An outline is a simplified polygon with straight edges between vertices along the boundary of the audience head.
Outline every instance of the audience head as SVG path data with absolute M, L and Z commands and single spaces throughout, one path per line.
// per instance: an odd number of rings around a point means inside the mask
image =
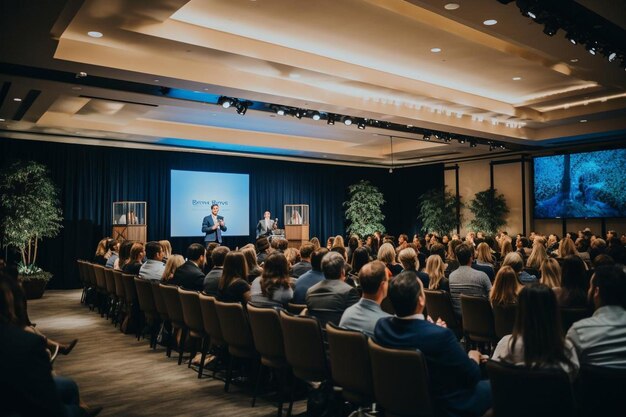
M 561 268 L 557 260 L 553 258 L 546 258 L 541 264 L 540 270 L 541 276 L 540 282 L 550 288 L 559 288 L 561 285 Z
M 420 266 L 417 254 L 413 248 L 409 247 L 401 250 L 398 255 L 398 258 L 404 270 L 418 271 Z
M 501 241 L 501 246 L 500 257 L 502 258 L 506 257 L 506 255 L 512 252 L 513 252 L 511 240 L 507 238 L 505 238 L 505 239 Z
M 276 240 L 277 242 L 277 249 L 282 252 L 285 252 L 288 248 L 288 241 L 289 240 L 280 238 L 281 239 L 273 239 L 273 241 Z
M 422 313 L 425 305 L 425 298 L 421 282 L 413 271 L 403 271 L 390 281 L 388 292 L 388 296 L 398 317 L 407 317 L 417 313 Z
M 257 238 L 255 245 L 257 253 L 262 253 L 268 251 L 270 247 L 269 241 L 266 237 L 262 237 L 258 239 Z
M 120 269 L 125 265 L 131 260 L 131 249 L 133 245 L 133 241 L 125 241 L 121 244 L 119 252 L 119 258 L 118 262 Z
M 476 251 L 477 259 L 481 262 L 491 264 L 494 262 L 490 247 L 486 242 L 482 242 L 477 246 Z
M 516 252 L 511 252 L 507 254 L 502 263 L 502 266 L 510 266 L 518 275 L 523 269 L 523 262 L 522 258 L 520 254 Z
M 352 262 L 351 264 L 353 273 L 358 274 L 362 267 L 369 262 L 369 254 L 367 248 L 363 247 L 359 247 L 354 250 L 352 257 Z
M 584 300 L 588 289 L 589 281 L 588 281 L 586 268 L 584 263 L 580 257 L 575 255 L 568 255 L 562 261 L 562 267 L 561 286 L 565 291 L 565 296 L 564 296 L 566 303 L 571 302 Z
M 129 262 L 133 263 L 134 262 L 139 262 L 141 263 L 145 254 L 144 247 L 143 243 L 137 242 L 131 246 L 130 254 L 130 258 Z
M 254 245 L 242 248 L 241 251 L 245 258 L 249 274 L 256 274 L 259 269 L 259 265 L 258 265 L 256 253 Z
M 345 276 L 345 267 L 346 263 L 344 257 L 340 254 L 336 252 L 331 251 L 324 256 L 322 260 L 321 267 L 326 280 L 333 280 L 340 279 Z
M 441 280 L 445 277 L 444 263 L 439 255 L 431 255 L 427 258 L 426 263 L 425 271 L 429 277 L 429 289 L 439 289 Z
M 315 246 L 311 243 L 307 243 L 303 243 L 300 248 L 300 252 L 301 260 L 304 261 L 310 261 L 310 259 L 312 255 L 315 250 Z
M 329 253 L 329 250 L 326 248 L 321 248 L 314 252 L 311 258 L 311 262 L 312 270 L 319 272 L 323 271 L 322 270 L 321 263 L 322 265 L 322 259 L 323 259 L 325 255 Z
M 516 272 L 509 266 L 502 266 L 499 270 L 495 278 L 490 295 L 490 300 L 493 305 L 513 304 L 517 302 L 517 295 L 523 286 L 518 281 Z
M 594 305 L 596 309 L 603 306 L 619 306 L 626 309 L 626 274 L 622 265 L 608 265 L 598 267 L 592 276 L 590 288 L 588 294 L 589 299 Z
M 518 339 L 523 341 L 524 355 L 525 366 L 540 366 L 546 364 L 571 363 L 565 354 L 562 326 L 555 293 L 548 287 L 541 284 L 530 284 L 521 289 L 518 298 L 518 306 L 513 330 L 511 352 L 515 351 L 514 347 Z
M 290 266 L 292 266 L 301 261 L 301 256 L 299 250 L 295 248 L 287 248 L 284 252 L 284 254 Z
M 533 246 L 532 251 L 530 255 L 527 260 L 526 266 L 530 268 L 535 268 L 533 269 L 539 270 L 543 261 L 548 258 L 545 246 L 541 243 L 536 242 Z M 538 240 L 540 239 L 535 239 Z
M 279 252 L 274 252 L 268 256 L 264 263 L 264 267 L 260 282 L 262 294 L 271 299 L 273 296 L 276 289 L 281 288 L 289 288 L 291 284 L 291 280 L 289 274 L 289 263 L 286 256 Z
M 454 252 L 458 261 L 460 265 L 470 265 L 472 261 L 474 252 L 473 248 L 470 244 L 464 243 L 457 246 Z
M 433 244 L 430 248 L 430 254 L 432 255 L 436 255 L 440 256 L 441 260 L 445 263 L 446 257 L 446 253 L 445 248 L 442 244 L 436 243 L 437 244 Z
M 333 246 L 334 245 L 334 241 L 335 237 L 333 236 L 332 236 L 327 239 L 327 243 L 326 248 L 330 250 Z
M 231 251 L 226 254 L 224 261 L 223 272 L 218 284 L 218 289 L 223 290 L 228 287 L 231 283 L 237 279 L 247 280 L 248 272 L 246 261 L 243 254 L 238 251 Z
M 452 260 L 458 260 L 456 254 L 456 250 L 463 242 L 460 240 L 455 240 L 450 240 L 448 243 L 447 248 L 447 259 Z M 472 249 L 473 251 L 473 245 L 472 247 L 471 245 Z
M 339 253 L 347 262 L 347 252 L 344 246 L 334 246 L 331 248 L 331 252 L 334 252 Z
M 318 250 L 322 247 L 321 246 L 319 239 L 317 237 L 313 237 L 310 241 L 310 242 L 314 247 L 314 251 Z
M 117 252 L 119 248 L 119 242 L 113 239 L 108 239 L 107 244 L 107 250 L 111 252 Z
M 160 240 L 158 243 L 161 245 L 163 253 L 164 258 L 170 258 L 168 257 L 172 255 L 172 250 L 171 243 L 168 241 L 170 240 Z
M 343 236 L 339 235 L 337 235 L 336 237 L 335 235 L 333 242 L 332 247 L 345 247 Z
M 95 256 L 103 256 L 106 254 L 107 250 L 107 243 L 109 239 L 108 237 L 100 240 L 97 246 Z
M 559 257 L 564 258 L 570 255 L 578 255 L 574 242 L 571 238 L 568 237 L 561 240 L 558 251 L 559 255 Z
M 386 296 L 387 288 L 387 276 L 385 264 L 379 261 L 374 261 L 367 264 L 362 267 L 359 273 L 359 282 L 363 291 L 363 294 L 369 298 L 375 298 L 375 296 L 380 295 L 380 301 Z
M 192 243 L 187 249 L 186 256 L 188 260 L 192 261 L 197 264 L 201 268 L 203 267 L 205 262 L 206 252 L 204 246 L 198 243 Z
M 162 281 L 167 281 L 173 278 L 175 272 L 177 268 L 181 266 L 185 262 L 184 258 L 180 255 L 171 255 L 168 259 L 166 263 L 162 277 Z
M 601 266 L 607 266 L 614 265 L 615 263 L 614 259 L 609 255 L 605 254 L 599 254 L 592 261 L 594 268 L 597 268 Z
M 230 252 L 230 249 L 226 246 L 219 246 L 215 248 L 211 254 L 211 260 L 214 268 L 215 267 L 223 267 L 226 255 Z M 256 255 L 255 258 L 256 260 Z
M 384 243 L 384 244 L 380 246 L 379 251 L 378 249 L 377 259 L 386 264 L 391 264 L 395 263 L 395 259 L 396 255 L 395 249 L 392 244 L 388 243 Z
M 146 258 L 150 260 L 162 261 L 164 256 L 163 250 L 161 244 L 156 241 L 151 241 L 146 244 L 145 249 Z

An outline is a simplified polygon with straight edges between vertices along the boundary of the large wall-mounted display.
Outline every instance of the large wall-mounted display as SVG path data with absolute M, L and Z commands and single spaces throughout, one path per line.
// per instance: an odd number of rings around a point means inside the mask
M 626 217 L 626 174 L 623 169 L 626 165 L 626 149 L 614 149 L 612 150 L 567 154 L 534 158 L 534 216 L 541 219 L 554 218 L 611 218 Z

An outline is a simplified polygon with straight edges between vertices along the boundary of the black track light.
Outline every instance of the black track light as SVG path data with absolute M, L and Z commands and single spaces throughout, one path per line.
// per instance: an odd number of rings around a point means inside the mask
M 366 121 L 364 119 L 360 119 L 357 121 L 357 125 L 358 129 L 364 130 L 366 126 Z
M 346 116 L 343 121 L 346 126 L 350 126 L 353 122 L 353 119 L 351 117 L 347 116 Z
M 476 141 L 470 141 L 470 147 L 473 148 L 477 147 L 477 145 Z
M 224 108 L 228 108 L 232 106 L 234 102 L 234 100 L 228 97 L 222 96 L 218 99 L 218 105 L 220 105 Z
M 328 114 L 327 119 L 327 124 L 330 125 L 334 125 L 335 123 L 335 115 L 333 114 Z
M 303 117 L 304 113 L 304 111 L 300 109 L 296 109 L 294 115 L 296 118 L 301 119 Z
M 321 118 L 321 116 L 319 112 L 318 111 L 314 111 L 312 114 L 312 119 L 316 121 L 319 121 Z
M 559 26 L 556 20 L 554 19 L 549 19 L 545 24 L 543 32 L 545 34 L 549 36 L 553 36 L 558 32 Z
M 431 137 L 430 133 L 424 133 L 423 138 L 423 140 L 428 141 L 432 140 L 431 139 Z
M 588 42 L 586 46 L 586 50 L 592 55 L 596 55 L 597 51 L 596 43 L 594 42 Z
M 242 101 L 238 101 L 235 105 L 237 113 L 242 116 L 245 115 L 248 109 L 248 107 L 250 103 L 246 101 L 240 102 Z

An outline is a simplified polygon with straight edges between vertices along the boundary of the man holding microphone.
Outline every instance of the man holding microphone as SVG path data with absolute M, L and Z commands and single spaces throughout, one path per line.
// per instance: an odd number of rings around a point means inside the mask
M 219 209 L 218 203 L 211 206 L 211 215 L 204 217 L 202 226 L 202 230 L 205 234 L 205 246 L 212 242 L 222 243 L 222 232 L 228 231 L 226 225 L 225 227 L 224 217 L 218 215 Z
M 270 219 L 271 213 L 268 211 L 264 211 L 264 218 L 259 221 L 256 228 L 256 237 L 257 239 L 262 236 L 266 236 L 270 235 L 272 230 L 277 228 L 277 218 L 276 221 Z

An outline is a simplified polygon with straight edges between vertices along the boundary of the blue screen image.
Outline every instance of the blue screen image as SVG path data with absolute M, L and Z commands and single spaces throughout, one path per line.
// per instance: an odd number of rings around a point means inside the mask
M 540 157 L 534 158 L 534 193 L 535 203 L 534 212 L 535 218 L 605 218 L 626 217 L 626 149 L 611 150 Z
M 170 198 L 171 216 L 171 228 L 170 233 L 172 237 L 185 237 L 204 236 L 201 230 L 204 217 L 211 214 L 211 204 L 219 204 L 219 215 L 224 217 L 227 232 L 223 232 L 223 236 L 250 236 L 249 203 L 249 175 L 224 173 L 171 170 L 171 194 Z

